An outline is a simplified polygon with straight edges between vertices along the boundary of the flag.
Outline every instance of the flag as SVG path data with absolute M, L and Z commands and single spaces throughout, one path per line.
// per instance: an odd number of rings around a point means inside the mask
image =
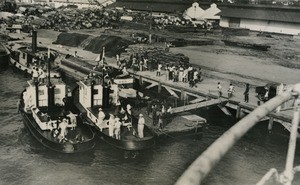
M 101 53 L 100 52 L 100 56 L 99 54 L 95 60 L 97 62 L 101 65 L 105 64 L 104 63 L 105 53 L 105 47 L 103 47 L 103 49 Z
M 48 59 L 50 59 L 50 48 L 48 46 Z

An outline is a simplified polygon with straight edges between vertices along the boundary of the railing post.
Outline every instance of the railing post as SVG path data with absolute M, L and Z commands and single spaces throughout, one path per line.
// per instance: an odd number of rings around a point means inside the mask
M 237 106 L 236 114 L 236 118 L 237 120 L 240 119 L 240 115 L 241 109 L 240 105 Z
M 161 93 L 162 85 L 160 81 L 158 83 L 158 93 L 160 94 Z
M 274 117 L 269 117 L 268 130 L 269 133 L 273 132 L 272 131 L 274 119 Z
M 253 127 L 260 120 L 266 116 L 280 105 L 286 101 L 290 100 L 294 95 L 293 91 L 297 91 L 298 94 L 300 94 L 300 83 L 295 85 L 294 85 L 293 89 L 291 88 L 279 95 L 273 98 L 257 108 L 252 112 L 233 126 L 228 130 L 212 144 L 197 158 L 181 176 L 176 183 L 176 185 L 196 185 L 201 184 L 201 182 L 205 177 L 222 157 L 226 154 L 233 145 Z
M 286 162 L 285 170 L 281 176 L 280 181 L 286 185 L 291 185 L 292 181 L 294 177 L 294 173 L 293 169 L 294 165 L 294 161 L 296 146 L 297 137 L 298 133 L 298 129 L 300 113 L 300 109 L 299 105 L 296 105 L 295 110 L 293 115 L 292 126 L 290 134 L 290 137 L 288 150 Z

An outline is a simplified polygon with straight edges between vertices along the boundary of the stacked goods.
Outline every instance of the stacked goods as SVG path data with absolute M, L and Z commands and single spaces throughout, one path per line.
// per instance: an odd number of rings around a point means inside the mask
M 105 55 L 108 56 L 116 56 L 116 54 L 120 53 L 125 51 L 125 50 L 132 42 L 118 36 L 106 35 L 102 35 L 97 37 L 96 37 L 90 41 L 90 43 L 83 49 L 97 53 L 101 53 L 103 47 L 105 47 Z
M 5 20 L 6 24 L 12 25 L 17 23 L 25 25 L 26 24 L 30 26 L 35 26 L 36 28 L 53 29 L 57 30 L 57 31 L 73 29 L 85 29 L 105 27 L 116 27 L 120 23 L 120 19 L 123 14 L 120 10 L 112 9 L 79 9 L 67 7 L 63 8 L 56 9 L 48 7 L 38 6 L 23 6 L 18 9 L 18 14 L 12 14 Z
M 69 46 L 76 47 L 80 45 L 83 41 L 89 37 L 89 35 L 82 34 L 76 33 L 66 33 L 64 32 L 59 35 L 58 35 L 57 39 L 54 44 L 59 44 Z
M 58 36 L 56 42 L 53 44 L 59 44 L 68 46 L 77 47 L 79 46 L 84 48 L 86 50 L 91 51 L 94 53 L 101 53 L 103 48 L 104 46 L 105 48 L 105 55 L 108 56 L 115 56 L 119 53 L 124 52 L 128 45 L 132 44 L 132 42 L 120 37 L 116 36 L 107 35 L 103 35 L 96 37 L 84 34 L 63 32 Z

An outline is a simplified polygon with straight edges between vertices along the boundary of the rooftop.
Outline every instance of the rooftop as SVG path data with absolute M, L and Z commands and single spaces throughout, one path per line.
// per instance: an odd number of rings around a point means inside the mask
M 261 9 L 241 8 L 223 8 L 221 12 L 218 14 L 224 17 L 243 18 L 247 19 L 266 20 L 274 21 L 287 22 L 300 23 L 300 18 L 299 20 L 300 15 L 300 11 L 290 10 L 285 10 L 285 11 L 278 9 Z

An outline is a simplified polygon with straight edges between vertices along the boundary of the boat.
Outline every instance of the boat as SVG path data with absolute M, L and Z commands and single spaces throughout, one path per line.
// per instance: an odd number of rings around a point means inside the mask
M 125 85 L 132 82 L 128 77 L 120 75 L 115 79 L 109 79 L 107 74 L 105 75 L 90 75 L 83 80 L 77 82 L 78 86 L 77 91 L 77 101 L 76 105 L 88 124 L 92 126 L 97 132 L 102 140 L 120 149 L 128 151 L 137 151 L 151 148 L 155 143 L 154 133 L 144 124 L 142 132 L 139 128 L 138 122 L 138 117 L 142 117 L 143 115 L 131 110 L 132 105 L 130 103 L 126 103 L 126 98 L 119 96 L 120 89 L 126 89 Z M 127 93 L 123 93 L 125 97 Z
M 31 45 L 17 47 L 20 45 L 15 45 L 15 46 L 11 48 L 10 64 L 16 68 L 22 71 L 26 74 L 28 74 L 32 75 L 34 70 L 38 69 L 41 71 L 47 71 L 48 67 L 47 65 L 48 65 L 47 59 L 49 58 L 51 59 L 50 68 L 50 77 L 53 78 L 60 78 L 61 76 L 59 71 L 59 67 L 57 67 L 53 65 L 51 65 L 51 63 L 54 63 L 56 56 L 57 58 L 57 53 L 54 51 L 46 47 L 38 47 L 37 44 L 37 33 L 34 29 L 32 32 L 32 41 Z M 10 45 L 13 46 L 13 44 Z
M 75 107 L 72 101 L 71 91 L 67 90 L 67 86 L 61 79 L 57 78 L 51 79 L 51 82 L 49 76 L 46 81 L 40 82 L 33 80 L 27 81 L 28 85 L 21 95 L 19 106 L 19 111 L 23 118 L 24 125 L 39 142 L 46 147 L 52 150 L 63 153 L 77 153 L 87 151 L 93 149 L 95 144 L 95 135 L 89 126 L 84 123 L 80 116 L 80 112 Z
M 4 45 L 1 41 L 0 43 L 0 65 L 1 67 L 5 67 L 9 65 L 9 57 L 10 53 L 8 49 Z

